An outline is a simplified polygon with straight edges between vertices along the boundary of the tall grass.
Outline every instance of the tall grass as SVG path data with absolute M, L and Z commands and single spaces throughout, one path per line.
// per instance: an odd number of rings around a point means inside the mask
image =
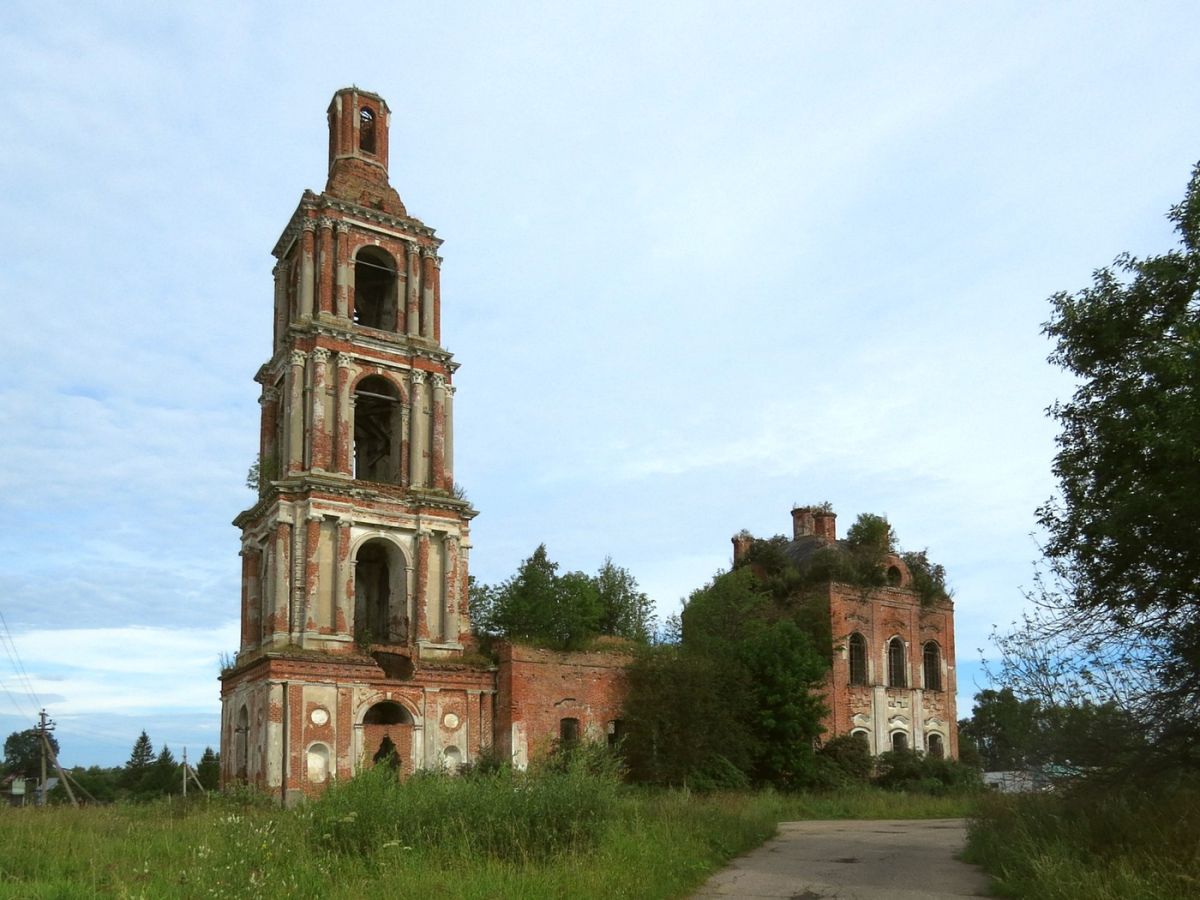
M 619 785 L 609 774 L 569 767 L 528 776 L 483 775 L 470 778 L 424 776 L 399 783 L 381 774 L 337 785 L 320 800 L 288 812 L 240 797 L 89 808 L 0 809 L 0 897 L 51 898 L 127 897 L 350 898 L 433 896 L 456 898 L 664 898 L 685 896 L 730 859 L 771 837 L 780 819 L 954 814 L 945 798 L 918 798 L 870 789 L 814 796 L 766 793 L 696 794 Z
M 422 773 L 400 782 L 386 767 L 379 767 L 332 788 L 311 808 L 310 841 L 339 852 L 369 856 L 388 846 L 488 855 L 507 860 L 537 861 L 565 852 L 581 852 L 595 847 L 614 813 L 618 783 L 615 776 L 593 774 L 577 763 L 560 771 L 548 770 L 530 774 L 505 769 L 458 778 Z
M 993 796 L 985 799 L 969 829 L 967 858 L 984 866 L 1001 894 L 1044 900 L 1160 900 L 1200 897 L 1200 782 L 1192 779 L 1146 787 L 1137 784 L 1085 783 L 1059 793 L 1019 796 Z

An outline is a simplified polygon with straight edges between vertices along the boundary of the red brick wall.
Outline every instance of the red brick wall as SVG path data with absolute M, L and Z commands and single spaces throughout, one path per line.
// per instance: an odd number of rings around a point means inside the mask
M 496 744 L 501 754 L 510 755 L 517 749 L 513 744 L 513 724 L 523 726 L 529 758 L 545 753 L 560 733 L 560 721 L 565 718 L 578 718 L 581 739 L 600 741 L 607 740 L 609 723 L 620 719 L 626 690 L 625 668 L 631 660 L 628 654 L 618 651 L 558 652 L 504 643 L 500 645 L 497 677 Z
M 875 687 L 885 686 L 886 709 L 880 712 L 885 716 L 900 714 L 921 719 L 923 733 L 925 720 L 935 717 L 945 724 L 937 730 L 946 735 L 946 754 L 957 758 L 955 654 L 953 634 L 953 605 L 948 601 L 923 607 L 917 595 L 905 587 L 885 587 L 866 591 L 846 585 L 832 585 L 829 589 L 831 619 L 835 652 L 826 684 L 826 703 L 831 709 L 825 721 L 827 738 L 851 733 L 855 714 L 872 716 Z M 866 639 L 868 662 L 868 685 L 850 685 L 848 637 L 856 631 Z M 906 643 L 907 688 L 888 687 L 887 644 L 896 635 Z M 927 689 L 923 683 L 923 647 L 928 641 L 936 641 L 941 651 L 941 689 Z M 914 691 L 921 688 L 921 705 L 918 713 L 914 707 Z M 866 727 L 875 734 L 875 722 Z

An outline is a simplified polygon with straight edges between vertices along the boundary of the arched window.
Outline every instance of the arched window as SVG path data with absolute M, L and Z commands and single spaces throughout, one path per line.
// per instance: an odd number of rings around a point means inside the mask
M 374 111 L 364 106 L 360 110 L 359 137 L 359 147 L 363 152 L 376 154 L 376 123 Z
M 377 247 L 363 247 L 356 255 L 355 260 L 352 320 L 360 326 L 395 332 L 397 328 L 397 276 L 395 262 L 389 254 Z
M 870 742 L 870 737 L 867 731 L 862 729 L 851 731 L 851 737 L 863 745 L 863 747 L 869 750 Z
M 903 579 L 902 573 L 899 567 L 893 565 L 888 568 L 886 573 L 887 581 L 890 586 L 900 586 Z
M 446 771 L 452 774 L 457 773 L 462 763 L 462 755 L 460 750 L 455 746 L 449 746 L 443 750 L 442 755 L 443 765 Z
M 936 642 L 931 641 L 924 644 L 923 654 L 924 689 L 938 691 L 942 690 L 941 675 L 941 661 L 940 648 Z
M 867 648 L 866 639 L 860 633 L 855 633 L 850 636 L 848 644 L 850 684 L 855 685 L 868 685 Z
M 941 735 L 936 733 L 930 733 L 927 738 L 928 755 L 933 758 L 941 760 L 944 756 L 944 744 Z
M 401 479 L 402 406 L 398 390 L 390 381 L 380 376 L 371 376 L 360 381 L 355 391 L 354 414 L 354 475 L 356 479 L 388 483 L 399 483 Z
M 564 745 L 573 745 L 578 743 L 580 736 L 580 724 L 578 718 L 562 718 L 560 721 L 560 742 Z
M 894 732 L 891 736 L 891 740 L 892 750 L 896 752 L 901 752 L 908 749 L 908 736 L 903 732 Z
M 906 687 L 907 685 L 904 642 L 898 637 L 894 637 L 888 642 L 888 685 L 894 687 Z
M 374 539 L 362 544 L 355 558 L 355 638 L 362 643 L 396 643 L 406 640 L 408 624 L 406 596 L 405 569 L 398 550 L 388 541 Z

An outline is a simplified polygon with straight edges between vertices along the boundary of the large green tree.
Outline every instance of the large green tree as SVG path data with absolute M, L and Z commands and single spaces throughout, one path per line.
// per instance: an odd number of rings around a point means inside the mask
M 125 766 L 120 779 L 120 786 L 130 793 L 135 795 L 140 792 L 152 769 L 155 759 L 152 743 L 147 733 L 143 730 L 132 747 L 130 757 Z
M 613 635 L 645 642 L 653 629 L 652 605 L 631 574 L 607 559 L 595 577 L 576 571 L 559 574 L 559 565 L 550 558 L 543 543 L 523 562 L 512 577 L 495 586 L 473 582 L 469 591 L 473 629 L 480 635 L 526 640 L 564 649 L 578 648 L 597 635 Z
M 1195 762 L 1200 731 L 1200 449 L 1200 165 L 1194 171 L 1184 200 L 1168 214 L 1181 240 L 1177 249 L 1144 259 L 1122 254 L 1112 265 L 1096 272 L 1091 286 L 1077 292 L 1055 294 L 1045 332 L 1057 343 L 1050 359 L 1078 379 L 1073 397 L 1050 410 L 1061 427 L 1054 465 L 1060 492 L 1038 511 L 1047 536 L 1044 552 L 1050 564 L 1049 616 L 1036 616 L 1027 638 L 1047 634 L 1092 662 L 1080 666 L 1078 684 L 1098 690 L 1098 701 L 1114 685 L 1124 690 L 1113 692 L 1161 738 Z M 1135 670 L 1133 679 L 1112 674 Z
M 35 728 L 11 733 L 4 743 L 4 773 L 31 778 L 39 778 L 41 771 L 42 745 L 39 731 Z M 59 750 L 59 745 L 53 734 L 47 734 L 48 741 L 56 756 Z M 48 769 L 51 764 L 47 762 Z
M 208 790 L 215 790 L 219 787 L 220 767 L 220 754 L 213 751 L 211 747 L 206 747 L 196 767 L 196 775 L 201 784 Z
M 959 721 L 960 737 L 965 736 L 972 740 L 980 755 L 983 767 L 989 771 L 1005 771 L 1022 769 L 1031 764 L 1042 743 L 1040 719 L 1041 704 L 1035 699 L 1021 699 L 1008 687 L 998 690 L 986 689 L 976 694 L 971 717 Z
M 828 666 L 827 627 L 814 635 L 806 626 L 805 605 L 778 602 L 771 581 L 762 579 L 748 566 L 717 575 L 710 584 L 692 593 L 684 608 L 680 643 L 650 648 L 631 666 L 625 713 L 627 727 L 626 754 L 632 774 L 640 780 L 700 787 L 737 787 L 751 782 L 789 788 L 812 783 L 817 774 L 813 751 L 824 709 L 818 690 Z

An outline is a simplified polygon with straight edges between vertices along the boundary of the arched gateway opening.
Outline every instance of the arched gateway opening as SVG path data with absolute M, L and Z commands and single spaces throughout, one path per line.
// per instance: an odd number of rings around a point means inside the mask
M 393 701 L 381 701 L 370 707 L 363 717 L 363 762 L 365 766 L 386 765 L 406 774 L 412 772 L 412 735 L 414 723 L 411 713 L 400 703 Z

